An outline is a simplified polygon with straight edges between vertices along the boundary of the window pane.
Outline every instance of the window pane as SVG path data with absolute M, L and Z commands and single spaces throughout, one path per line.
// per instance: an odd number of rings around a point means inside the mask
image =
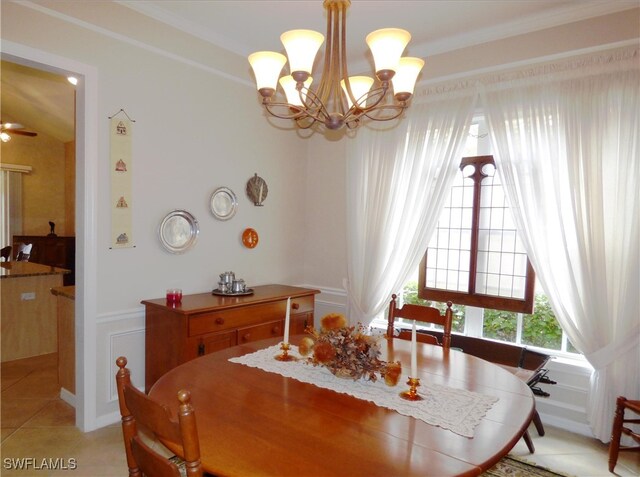
M 460 248 L 463 250 L 470 250 L 471 248 L 471 230 L 469 229 L 462 229 L 461 232 L 461 241 Z
M 459 280 L 458 284 L 457 291 L 464 292 L 466 292 L 465 293 L 469 291 L 469 274 L 470 273 L 461 271 L 459 274 Z
M 460 229 L 452 229 L 450 230 L 449 241 L 449 247 L 452 249 L 461 249 L 460 245 L 461 233 Z
M 522 343 L 528 345 L 536 346 L 549 349 L 561 350 L 562 340 L 562 331 L 557 321 L 546 295 L 539 293 L 535 296 L 534 314 L 529 315 L 523 315 L 523 320 Z
M 488 273 L 487 276 L 486 294 L 495 295 L 495 296 L 499 295 L 499 275 Z
M 484 310 L 483 325 L 483 337 L 510 342 L 515 342 L 517 329 L 517 313 L 486 309 Z
M 506 275 L 501 275 L 500 280 L 499 295 L 502 296 L 508 297 L 512 296 L 513 282 L 513 277 Z
M 501 254 L 494 252 L 489 252 L 488 255 L 488 269 L 487 269 L 489 273 L 498 274 L 500 273 L 500 268 Z
M 470 269 L 470 252 L 466 251 L 461 251 L 460 254 L 460 270 L 463 271 L 468 272 Z

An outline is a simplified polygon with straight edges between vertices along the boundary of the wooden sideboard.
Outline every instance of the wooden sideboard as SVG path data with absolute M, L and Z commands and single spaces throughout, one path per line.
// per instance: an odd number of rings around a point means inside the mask
M 302 333 L 307 325 L 314 325 L 314 296 L 319 290 L 281 285 L 254 286 L 254 293 L 246 296 L 220 296 L 207 293 L 183 296 L 181 304 L 175 306 L 167 305 L 165 298 L 141 301 L 145 306 L 145 388 L 147 392 L 162 375 L 181 364 L 197 357 L 240 344 L 283 335 L 287 298 L 291 297 L 290 324 L 290 334 Z
M 14 250 L 17 243 L 33 244 L 29 260 L 31 262 L 52 266 L 69 270 L 71 272 L 64 276 L 64 286 L 75 285 L 75 237 L 71 236 L 45 236 L 23 235 L 17 235 L 13 236 Z

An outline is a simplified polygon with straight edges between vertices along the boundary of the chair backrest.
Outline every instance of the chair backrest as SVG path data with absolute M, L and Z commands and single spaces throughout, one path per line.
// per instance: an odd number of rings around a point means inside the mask
M 201 477 L 203 473 L 200 457 L 200 449 L 194 410 L 191 404 L 189 391 L 181 390 L 177 393 L 179 404 L 178 421 L 173 420 L 169 409 L 155 401 L 132 385 L 130 378 L 130 371 L 126 367 L 127 361 L 125 357 L 119 357 L 116 361 L 118 368 L 116 378 L 125 448 L 130 477 L 138 477 L 144 475 L 151 477 L 180 477 L 181 474 L 177 465 L 152 449 L 139 437 L 137 430 L 137 422 L 142 424 L 156 435 L 159 439 L 173 442 L 182 446 L 186 473 L 187 477 Z
M 442 344 L 438 342 L 436 337 L 427 333 L 417 333 L 417 341 L 433 344 L 441 344 L 445 349 L 449 349 L 451 345 L 451 332 L 453 315 L 451 302 L 447 302 L 447 309 L 442 316 L 437 308 L 410 304 L 405 304 L 402 308 L 398 308 L 396 302 L 397 296 L 394 294 L 390 303 L 388 318 L 387 334 L 389 337 L 394 336 L 394 323 L 397 318 L 401 318 L 419 321 L 425 323 L 432 323 L 443 326 Z M 411 334 L 405 330 L 398 335 L 403 339 L 411 339 Z
M 12 246 L 7 246 L 0 249 L 0 257 L 3 261 L 7 262 L 10 261 L 11 257 Z

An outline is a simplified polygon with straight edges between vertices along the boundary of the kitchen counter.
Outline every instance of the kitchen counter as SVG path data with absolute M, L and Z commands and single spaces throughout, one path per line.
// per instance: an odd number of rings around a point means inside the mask
M 0 262 L 1 324 L 1 349 L 0 354 L 2 362 L 58 352 L 58 340 L 56 298 L 51 292 L 51 288 L 62 287 L 63 277 L 69 270 L 31 262 Z
M 58 344 L 58 378 L 61 389 L 60 393 L 62 399 L 72 405 L 75 401 L 74 394 L 75 396 L 75 286 L 62 286 L 51 288 L 51 294 L 55 297 L 57 304 L 57 322 Z
M 0 262 L 0 279 L 47 275 L 66 274 L 71 272 L 65 269 L 31 262 L 21 261 L 13 261 L 9 262 Z

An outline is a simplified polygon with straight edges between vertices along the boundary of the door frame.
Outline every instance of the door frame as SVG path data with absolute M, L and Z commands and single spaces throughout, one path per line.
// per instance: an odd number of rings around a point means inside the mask
M 96 403 L 96 385 L 97 363 L 96 349 L 97 287 L 97 229 L 98 207 L 98 79 L 97 68 L 71 59 L 9 41 L 2 40 L 2 59 L 34 68 L 67 76 L 72 75 L 77 76 L 75 117 L 76 121 L 75 139 L 76 143 L 76 276 L 75 321 L 75 359 L 76 392 L 75 396 L 76 424 L 82 431 L 87 432 L 97 428 Z

